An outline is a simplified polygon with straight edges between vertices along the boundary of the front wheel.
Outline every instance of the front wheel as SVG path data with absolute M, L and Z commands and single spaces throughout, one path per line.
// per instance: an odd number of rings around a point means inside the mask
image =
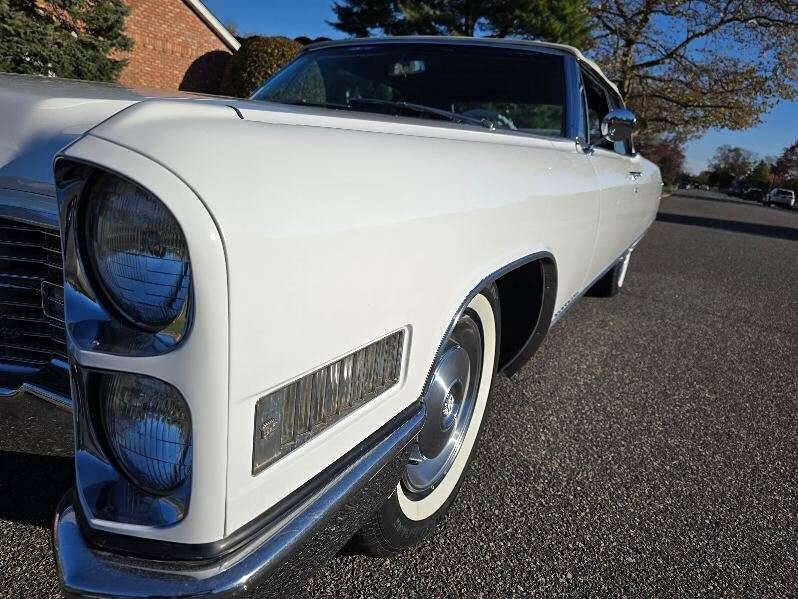
M 437 358 L 423 399 L 426 409 L 426 419 L 403 475 L 394 492 L 363 527 L 357 539 L 362 550 L 373 556 L 387 556 L 421 541 L 448 512 L 460 489 L 477 441 L 487 406 L 489 392 L 496 370 L 499 335 L 499 304 L 496 286 L 490 285 L 473 298 L 458 319 Z

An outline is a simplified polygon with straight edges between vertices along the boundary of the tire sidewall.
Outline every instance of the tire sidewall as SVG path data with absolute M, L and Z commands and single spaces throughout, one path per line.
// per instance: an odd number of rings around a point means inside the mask
M 470 441 L 461 448 L 461 452 L 467 447 L 468 455 L 459 454 L 449 472 L 444 479 L 432 493 L 420 501 L 428 501 L 439 489 L 446 488 L 447 478 L 458 470 L 457 479 L 453 480 L 447 495 L 436 509 L 423 517 L 407 513 L 408 501 L 414 501 L 404 494 L 400 483 L 389 499 L 381 507 L 377 515 L 386 549 L 392 551 L 415 545 L 435 527 L 443 518 L 456 498 L 463 482 L 466 478 L 483 430 L 483 425 L 488 409 L 488 396 L 496 373 L 500 343 L 500 319 L 498 295 L 495 286 L 491 285 L 479 293 L 469 302 L 467 309 L 476 312 L 483 335 L 483 361 L 482 378 L 478 392 L 477 405 L 466 435 Z M 485 322 L 486 312 L 482 309 L 474 310 L 475 302 L 482 303 L 484 299 L 488 302 L 477 308 L 488 305 L 493 322 Z M 492 358 L 489 368 L 484 360 L 490 353 Z M 494 348 L 488 348 L 490 336 Z M 455 470 L 456 466 L 461 459 L 463 463 Z M 476 417 L 480 420 L 477 424 L 472 419 Z M 473 429 L 475 423 L 477 428 Z

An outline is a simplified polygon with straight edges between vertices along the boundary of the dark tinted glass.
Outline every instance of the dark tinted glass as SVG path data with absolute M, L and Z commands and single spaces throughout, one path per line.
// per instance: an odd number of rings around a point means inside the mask
M 608 91 L 591 76 L 586 74 L 583 69 L 582 76 L 586 95 L 590 141 L 593 145 L 614 151 L 619 154 L 628 155 L 628 144 L 626 140 L 611 142 L 603 138 L 601 134 L 601 123 L 604 117 L 611 109 L 624 107 L 619 97 Z
M 613 147 L 615 152 L 622 155 L 628 155 L 630 144 L 627 140 L 620 140 L 613 143 Z M 613 91 L 609 91 L 608 95 L 611 109 L 620 108 L 624 108 L 623 102 L 621 101 L 620 96 Z
M 419 44 L 402 43 L 329 48 L 309 52 L 279 73 L 254 94 L 253 99 L 292 104 L 322 105 L 333 108 L 433 118 L 446 117 L 400 108 L 395 103 L 411 103 L 454 113 L 471 119 L 486 120 L 499 129 L 551 136 L 563 136 L 565 115 L 565 91 L 562 56 L 553 54 L 461 45 Z
M 589 135 L 590 143 L 596 146 L 608 149 L 613 149 L 613 144 L 602 137 L 601 132 L 601 123 L 604 117 L 609 111 L 609 107 L 606 95 L 603 90 L 591 77 L 587 76 L 583 73 L 583 81 L 586 97 Z

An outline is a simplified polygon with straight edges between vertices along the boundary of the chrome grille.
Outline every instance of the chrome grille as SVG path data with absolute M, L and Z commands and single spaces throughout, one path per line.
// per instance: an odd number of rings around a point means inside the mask
M 0 219 L 0 362 L 35 367 L 47 364 L 54 358 L 66 360 L 66 343 L 63 312 L 63 279 L 60 237 L 58 230 L 6 219 Z

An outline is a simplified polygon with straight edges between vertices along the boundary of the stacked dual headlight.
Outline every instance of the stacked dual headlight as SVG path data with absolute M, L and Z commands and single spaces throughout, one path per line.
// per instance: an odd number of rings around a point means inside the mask
M 155 334 L 186 318 L 191 286 L 191 271 L 186 240 L 176 219 L 162 202 L 140 186 L 110 173 L 101 173 L 96 176 L 83 199 L 85 222 L 83 246 L 101 303 L 106 305 L 110 315 L 119 319 L 131 328 Z M 191 420 L 188 405 L 174 386 L 150 377 L 130 374 L 105 374 L 99 389 L 102 419 L 108 444 L 118 464 L 132 481 L 146 491 L 157 494 L 166 493 L 180 485 L 190 474 L 192 449 Z
M 143 187 L 123 177 L 81 162 L 59 157 L 55 170 L 63 240 L 65 323 L 69 338 L 76 431 L 76 479 L 81 502 L 95 518 L 138 525 L 167 526 L 179 522 L 187 514 L 191 491 L 193 445 L 191 412 L 179 389 L 165 381 L 143 374 L 88 368 L 79 363 L 79 350 L 131 358 L 160 356 L 174 350 L 189 334 L 193 312 L 192 273 L 187 242 L 177 220 L 164 203 Z

